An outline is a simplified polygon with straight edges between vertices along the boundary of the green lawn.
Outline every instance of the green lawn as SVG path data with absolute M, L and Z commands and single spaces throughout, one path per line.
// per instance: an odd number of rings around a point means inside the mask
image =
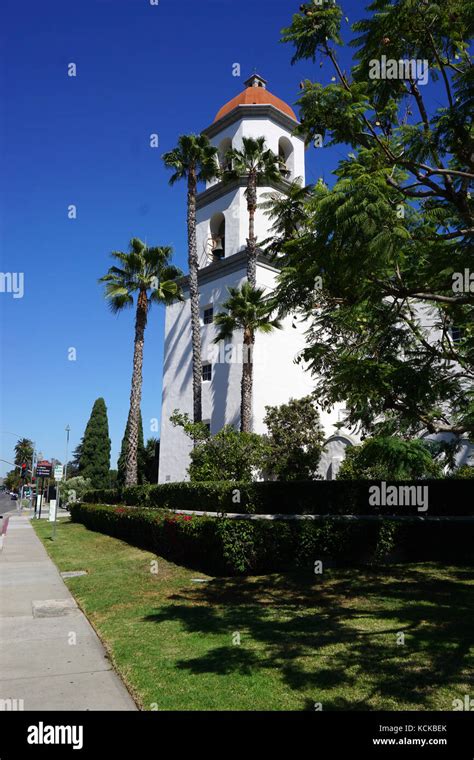
M 119 541 L 65 521 L 59 524 L 55 542 L 50 541 L 51 525 L 46 522 L 33 524 L 60 570 L 87 570 L 89 575 L 65 581 L 101 637 L 116 667 L 143 709 L 175 710 L 313 710 L 316 702 L 324 709 L 361 710 L 452 710 L 452 700 L 474 692 L 474 568 L 426 564 L 398 565 L 378 569 L 328 569 L 321 575 L 279 575 L 239 578 L 213 578 L 169 562 Z M 405 645 L 397 644 L 399 633 L 405 634 Z M 151 572 L 153 560 L 158 560 L 158 573 Z M 207 578 L 207 583 L 193 583 L 192 578 Z

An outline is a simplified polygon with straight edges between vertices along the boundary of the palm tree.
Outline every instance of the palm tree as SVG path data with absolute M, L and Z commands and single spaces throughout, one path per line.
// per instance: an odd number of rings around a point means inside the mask
M 30 439 L 24 438 L 20 438 L 17 442 L 14 449 L 15 453 L 14 461 L 16 465 L 20 466 L 24 463 L 32 463 L 34 444 Z
M 242 137 L 242 150 L 232 149 L 227 152 L 226 159 L 231 168 L 224 171 L 223 180 L 228 183 L 246 175 L 247 180 L 246 190 L 247 208 L 249 216 L 249 234 L 247 242 L 247 279 L 252 287 L 256 288 L 256 264 L 257 252 L 256 239 L 254 230 L 255 214 L 257 206 L 257 185 L 267 185 L 272 182 L 281 182 L 282 177 L 281 170 L 282 162 L 280 158 L 269 149 L 265 148 L 265 137 L 254 138 Z
M 198 278 L 198 262 L 196 232 L 196 204 L 197 186 L 199 182 L 209 181 L 219 175 L 219 168 L 217 160 L 218 149 L 211 145 L 207 137 L 203 135 L 184 135 L 179 137 L 178 146 L 173 150 L 163 155 L 163 160 L 167 168 L 175 170 L 169 181 L 172 186 L 179 180 L 187 179 L 187 218 L 189 285 L 191 313 L 193 381 L 193 416 L 194 422 L 202 422 L 202 374 L 201 335 Z
M 149 247 L 136 237 L 130 241 L 130 249 L 129 253 L 113 252 L 112 257 L 119 262 L 121 266 L 112 266 L 98 282 L 105 283 L 105 297 L 113 313 L 117 313 L 134 305 L 134 295 L 137 293 L 133 366 L 128 424 L 129 439 L 127 453 L 125 486 L 137 484 L 137 456 L 141 398 L 144 337 L 149 309 L 153 303 L 160 304 L 172 302 L 175 298 L 181 298 L 179 286 L 175 279 L 183 275 L 181 270 L 170 264 L 173 249 L 169 247 Z
M 232 338 L 233 333 L 238 329 L 243 330 L 243 349 L 241 391 L 241 432 L 251 432 L 252 428 L 253 359 L 252 354 L 256 332 L 269 333 L 276 329 L 281 329 L 281 324 L 278 319 L 271 319 L 271 314 L 274 308 L 268 299 L 264 299 L 264 290 L 260 288 L 254 288 L 246 281 L 241 288 L 228 287 L 229 299 L 222 305 L 226 312 L 219 312 L 214 318 L 214 323 L 218 326 L 219 330 L 214 342 Z

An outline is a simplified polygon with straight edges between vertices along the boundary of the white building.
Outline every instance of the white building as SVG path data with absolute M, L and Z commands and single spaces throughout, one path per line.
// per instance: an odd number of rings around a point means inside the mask
M 240 425 L 240 389 L 242 366 L 236 359 L 239 336 L 234 336 L 235 355 L 224 349 L 216 357 L 217 347 L 212 343 L 217 331 L 211 320 L 228 296 L 227 287 L 241 285 L 246 279 L 246 242 L 248 235 L 247 201 L 244 194 L 246 182 L 245 178 L 230 185 L 212 181 L 197 198 L 197 239 L 200 268 L 199 281 L 201 308 L 203 374 L 203 421 L 208 423 L 213 434 L 219 431 L 225 424 Z M 211 125 L 203 131 L 218 150 L 221 163 L 230 147 L 241 148 L 243 137 L 265 137 L 267 147 L 284 159 L 287 169 L 283 184 L 299 177 L 305 182 L 304 141 L 292 134 L 298 121 L 291 107 L 268 91 L 265 80 L 255 74 L 245 84 L 245 89 L 220 109 Z M 175 408 L 192 416 L 192 364 L 190 304 L 185 284 L 183 288 L 184 300 L 166 307 L 159 482 L 186 481 L 191 444 L 184 432 L 170 423 L 169 419 Z M 253 430 L 258 433 L 266 432 L 263 422 L 266 405 L 278 405 L 309 394 L 314 389 L 314 380 L 295 359 L 304 346 L 303 329 L 289 316 L 283 324 L 283 329 L 257 336 L 254 356 Z M 349 432 L 338 429 L 343 411 L 339 408 L 330 413 L 322 413 L 320 417 L 328 439 L 321 462 L 321 475 L 328 478 L 334 477 L 343 458 L 345 447 L 357 441 Z M 257 265 L 257 285 L 271 291 L 274 287 L 277 269 L 260 254 Z M 257 208 L 255 222 L 257 242 L 268 237 L 271 223 L 262 209 Z M 258 196 L 281 189 L 281 186 L 259 188 Z

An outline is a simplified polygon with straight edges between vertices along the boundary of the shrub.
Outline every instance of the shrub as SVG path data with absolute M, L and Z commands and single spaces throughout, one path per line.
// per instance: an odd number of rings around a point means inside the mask
M 268 452 L 268 445 L 265 438 L 258 434 L 238 431 L 231 425 L 225 425 L 217 434 L 211 435 L 204 423 L 195 423 L 190 420 L 189 415 L 175 410 L 170 419 L 173 425 L 181 427 L 194 444 L 190 456 L 191 461 L 188 472 L 192 482 L 224 481 L 232 481 L 238 479 L 245 482 L 251 482 L 257 473 L 261 471 Z
M 446 522 L 393 524 L 387 521 L 372 521 L 342 522 L 327 518 L 315 521 L 303 520 L 292 521 L 274 520 L 233 520 L 223 517 L 203 517 L 173 514 L 166 511 L 96 505 L 74 504 L 71 508 L 72 519 L 91 529 L 119 538 L 139 547 L 149 550 L 167 559 L 213 574 L 233 574 L 278 572 L 294 569 L 313 570 L 315 561 L 319 560 L 353 564 L 378 562 L 395 553 L 397 559 L 418 560 L 451 560 L 472 559 L 474 523 Z
M 91 481 L 83 476 L 78 476 L 67 479 L 66 481 L 60 483 L 60 497 L 62 505 L 72 502 L 81 500 L 91 485 Z
M 346 452 L 346 457 L 341 465 L 337 478 L 347 480 L 367 479 L 372 480 L 404 480 L 424 478 L 435 478 L 441 476 L 441 465 L 434 461 L 428 445 L 421 440 L 405 440 L 392 436 L 377 436 L 366 440 L 359 446 L 350 447 Z
M 470 479 L 474 478 L 474 467 L 469 465 L 463 465 L 455 470 L 452 476 L 455 479 Z
M 145 505 L 148 503 L 149 485 L 136 485 L 122 488 L 121 491 L 121 496 L 124 503 L 130 506 L 136 506 Z
M 122 500 L 122 495 L 120 489 L 88 489 L 82 496 L 82 501 L 86 503 L 120 504 Z
M 248 483 L 234 482 L 170 483 L 153 486 L 135 486 L 121 491 L 88 491 L 82 500 L 87 503 L 124 504 L 129 506 L 228 513 L 263 514 L 418 514 L 417 506 L 385 507 L 372 506 L 369 502 L 369 490 L 373 484 L 380 485 L 380 481 L 358 480 L 360 481 L 342 480 L 338 481 L 301 481 L 297 482 L 271 481 Z M 457 514 L 472 514 L 471 497 L 465 479 L 446 478 L 420 481 L 395 481 L 397 486 L 410 485 L 426 486 L 428 490 L 430 515 Z M 393 481 L 386 481 L 389 486 Z
M 230 481 L 251 482 L 262 472 L 281 480 L 317 479 L 317 472 L 322 450 L 324 436 L 313 395 L 298 399 L 291 399 L 288 403 L 273 407 L 267 406 L 264 422 L 268 430 L 268 435 L 236 431 L 231 425 L 226 425 L 214 436 L 200 423 L 193 423 L 187 414 L 175 410 L 170 419 L 173 424 L 182 428 L 193 442 L 193 448 L 190 454 L 191 463 L 188 470 L 191 482 Z

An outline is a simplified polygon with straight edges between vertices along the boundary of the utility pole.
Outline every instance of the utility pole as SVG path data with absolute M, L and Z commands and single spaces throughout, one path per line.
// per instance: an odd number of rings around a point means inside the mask
M 66 433 L 67 433 L 66 442 L 66 451 L 65 462 L 64 479 L 66 482 L 67 476 L 68 452 L 69 440 L 70 428 L 69 424 L 68 424 L 65 429 Z
M 34 487 L 36 484 L 35 474 L 36 458 L 36 444 L 34 441 L 33 446 L 32 460 L 31 469 L 31 476 L 30 499 L 30 510 L 33 509 L 33 498 L 35 502 L 35 508 L 36 506 L 36 495 L 34 498 L 33 493 Z

